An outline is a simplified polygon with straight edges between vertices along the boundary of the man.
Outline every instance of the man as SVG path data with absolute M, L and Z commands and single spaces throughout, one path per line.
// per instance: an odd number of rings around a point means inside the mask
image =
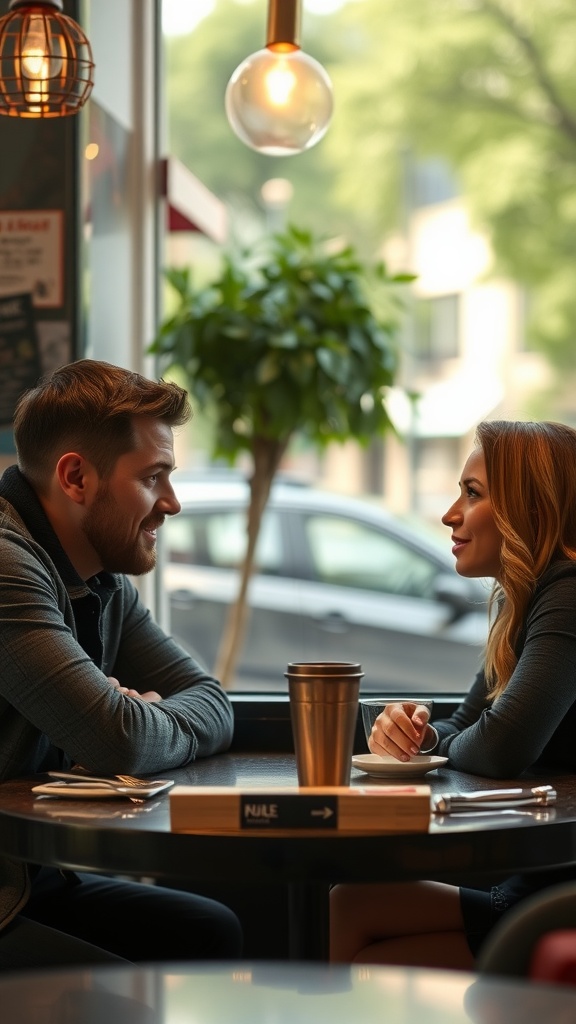
M 58 368 L 21 397 L 15 413 L 14 432 L 18 464 L 7 469 L 0 480 L 0 780 L 79 765 L 95 774 L 154 775 L 228 749 L 233 733 L 233 713 L 226 692 L 152 619 L 129 576 L 150 572 L 156 563 L 157 532 L 166 517 L 180 510 L 169 477 L 174 468 L 173 429 L 186 423 L 191 414 L 186 392 L 172 383 L 153 381 L 123 368 L 87 359 Z M 89 875 L 63 876 L 61 872 L 0 859 L 0 968 L 98 962 L 119 957 L 130 961 L 229 958 L 240 955 L 241 935 L 238 918 L 222 904 L 188 893 Z

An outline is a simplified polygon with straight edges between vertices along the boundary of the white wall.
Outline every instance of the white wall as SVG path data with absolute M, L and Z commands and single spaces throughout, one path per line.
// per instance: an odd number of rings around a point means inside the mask
M 157 197 L 157 172 L 159 156 L 157 98 L 160 88 L 157 52 L 160 19 L 160 0 L 91 0 L 86 28 L 91 40 L 96 68 L 87 142 L 100 141 L 103 149 L 91 164 L 84 163 L 84 179 L 87 184 L 86 207 L 92 213 L 86 226 L 85 287 L 87 355 L 143 370 L 149 362 L 143 354 L 154 333 L 157 319 L 157 269 L 159 204 Z

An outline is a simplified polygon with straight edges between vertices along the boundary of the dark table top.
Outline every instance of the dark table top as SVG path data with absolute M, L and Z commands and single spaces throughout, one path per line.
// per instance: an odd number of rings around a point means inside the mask
M 1 1018 L 10 1024 L 114 1024 L 178 1024 L 183 1021 L 201 1020 L 203 1024 L 251 1024 L 264 1020 L 282 1024 L 372 1024 L 379 1021 L 388 1024 L 505 1024 L 568 1024 L 576 1019 L 576 989 L 569 986 L 560 987 L 476 976 L 468 973 L 401 968 L 245 963 L 227 966 L 171 967 L 136 967 L 41 973 L 1 974 L 0 981 Z
M 168 793 L 136 805 L 127 799 L 89 800 L 34 797 L 30 787 L 45 776 L 0 783 L 0 851 L 25 860 L 63 867 L 158 878 L 162 880 L 191 877 L 205 882 L 237 879 L 259 883 L 359 881 L 428 878 L 454 879 L 455 874 L 478 875 L 495 873 L 505 876 L 521 869 L 576 863 L 576 775 L 554 772 L 519 780 L 491 780 L 454 771 L 443 767 L 416 780 L 430 785 L 433 792 L 450 792 L 551 783 L 558 792 L 557 803 L 549 807 L 432 816 L 428 832 L 413 833 L 347 834 L 332 831 L 311 835 L 302 832 L 276 837 L 258 833 L 224 835 L 175 833 L 170 830 Z M 291 754 L 230 753 L 202 760 L 189 767 L 168 774 L 177 784 L 272 787 L 297 785 L 294 758 Z M 353 768 L 351 785 L 365 785 L 369 777 Z M 394 780 L 369 779 L 370 785 L 385 785 Z

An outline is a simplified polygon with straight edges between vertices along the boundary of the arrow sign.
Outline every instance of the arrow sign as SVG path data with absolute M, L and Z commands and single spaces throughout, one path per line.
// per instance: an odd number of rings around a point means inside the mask
M 324 808 L 313 810 L 311 812 L 311 817 L 315 817 L 319 816 L 325 819 L 329 818 L 333 816 L 334 812 L 330 807 L 322 807 Z
M 321 828 L 336 829 L 338 825 L 338 796 L 295 794 L 288 795 L 272 791 L 256 795 L 242 795 L 240 806 L 240 829 L 255 830 L 300 828 Z

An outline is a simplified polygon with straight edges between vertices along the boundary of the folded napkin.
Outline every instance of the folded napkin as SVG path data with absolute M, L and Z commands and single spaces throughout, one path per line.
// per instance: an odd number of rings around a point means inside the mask
M 556 799 L 556 791 L 549 785 L 543 785 L 531 788 L 520 788 L 473 791 L 465 793 L 447 793 L 434 795 L 431 800 L 432 812 L 442 814 L 459 811 L 471 812 L 475 810 L 494 810 L 510 808 L 526 805 L 547 805 L 553 803 Z

